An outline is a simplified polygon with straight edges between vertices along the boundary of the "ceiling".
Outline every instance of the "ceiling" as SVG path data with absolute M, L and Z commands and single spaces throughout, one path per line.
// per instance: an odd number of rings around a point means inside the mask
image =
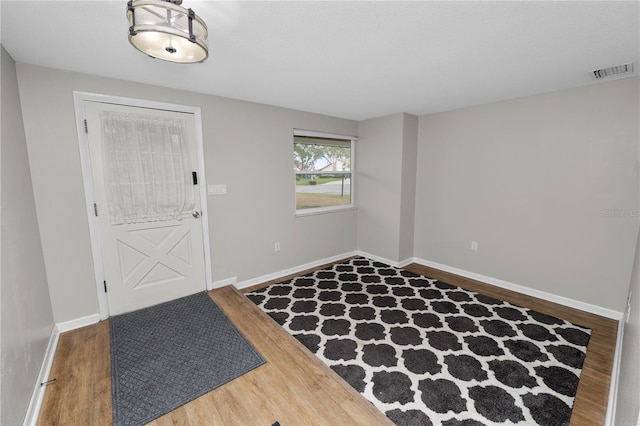
M 340 1 L 284 2 L 206 1 L 184 0 L 183 7 L 192 8 L 209 26 L 209 59 L 201 64 L 174 64 L 150 58 L 133 49 L 127 38 L 126 1 L 1 1 L 1 42 L 15 61 L 256 102 L 358 120 L 402 112 L 420 115 L 596 83 L 590 71 L 633 61 L 636 76 L 640 67 L 640 1 L 532 1 L 466 2 Z

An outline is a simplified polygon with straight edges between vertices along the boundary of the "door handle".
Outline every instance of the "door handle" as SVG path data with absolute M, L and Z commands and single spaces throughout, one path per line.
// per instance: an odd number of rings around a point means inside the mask
M 196 211 L 195 210 L 192 214 L 194 218 L 199 218 L 200 216 L 200 212 Z

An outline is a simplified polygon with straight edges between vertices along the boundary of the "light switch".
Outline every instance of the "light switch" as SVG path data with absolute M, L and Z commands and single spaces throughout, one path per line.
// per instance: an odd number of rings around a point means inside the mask
M 227 193 L 227 189 L 226 184 L 211 184 L 213 185 L 208 185 L 207 190 L 208 188 L 208 195 L 226 195 Z

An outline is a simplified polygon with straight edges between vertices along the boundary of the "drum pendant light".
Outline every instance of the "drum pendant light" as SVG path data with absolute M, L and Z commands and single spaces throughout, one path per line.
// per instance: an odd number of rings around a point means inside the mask
M 205 22 L 192 11 L 181 6 L 182 0 L 133 0 L 128 2 L 127 15 L 129 22 L 129 41 L 135 48 L 152 57 L 172 62 L 183 63 L 193 63 L 202 62 L 208 58 L 208 50 L 206 42 L 208 31 Z

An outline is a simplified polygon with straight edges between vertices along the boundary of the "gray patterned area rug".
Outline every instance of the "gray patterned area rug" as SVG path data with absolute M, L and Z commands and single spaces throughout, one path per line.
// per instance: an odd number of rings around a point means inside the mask
M 265 361 L 235 327 L 205 291 L 193 295 L 140 310 L 112 317 L 110 322 L 111 371 L 112 379 L 113 425 L 140 425 L 155 419 L 220 386 L 262 365 Z
M 364 258 L 354 259 L 246 294 L 249 298 L 398 425 L 567 425 L 569 421 L 591 330 L 556 318 Z

